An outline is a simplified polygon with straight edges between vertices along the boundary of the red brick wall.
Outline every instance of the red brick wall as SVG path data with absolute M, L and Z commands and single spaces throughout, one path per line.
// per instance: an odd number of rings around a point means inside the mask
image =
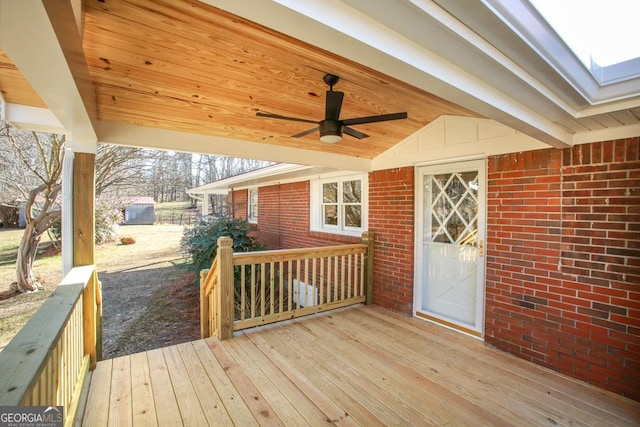
M 229 214 L 234 217 L 246 220 L 248 215 L 248 190 L 239 190 L 232 193 L 230 191 L 227 201 L 228 202 L 230 211 Z
M 255 235 L 257 240 L 271 250 L 323 246 L 342 244 L 359 243 L 361 238 L 326 233 L 314 232 L 310 231 L 310 185 L 309 181 L 258 187 L 258 222 Z M 236 206 L 247 200 L 247 190 L 235 192 L 238 194 Z M 236 211 L 236 218 L 242 213 L 246 219 L 246 207 L 243 213 L 240 209 Z
M 640 158 L 639 153 L 640 137 L 624 140 L 582 145 L 561 151 L 552 149 L 499 156 L 489 158 L 485 340 L 515 355 L 601 387 L 640 400 Z
M 414 167 L 397 168 L 369 173 L 369 230 L 375 232 L 374 259 L 374 304 L 406 314 L 413 314 L 414 241 Z

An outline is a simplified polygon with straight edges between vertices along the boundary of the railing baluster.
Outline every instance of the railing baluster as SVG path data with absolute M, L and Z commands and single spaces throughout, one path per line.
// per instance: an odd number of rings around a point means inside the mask
M 341 295 L 341 299 L 345 299 L 345 278 L 346 270 L 345 272 L 346 264 L 345 257 L 344 255 L 340 257 L 341 264 L 340 273 L 340 281 Z
M 256 317 L 256 300 L 255 302 L 256 295 L 256 273 L 255 269 L 256 265 L 252 263 L 251 268 L 251 304 L 250 302 L 251 309 L 251 313 L 250 318 L 252 318 Z
M 362 296 L 365 292 L 364 285 L 365 287 L 365 281 L 364 277 L 365 273 L 365 254 L 361 254 L 360 257 L 360 293 Z
M 340 280 L 338 279 L 338 275 L 340 272 L 340 267 L 339 263 L 340 257 L 337 255 L 333 257 L 333 295 L 334 295 L 333 299 L 335 302 L 338 298 L 338 287 Z
M 318 258 L 313 258 L 312 261 L 312 286 L 314 302 L 316 304 L 321 304 L 321 302 L 317 299 L 318 297 L 318 291 L 317 282 L 316 269 Z
M 326 301 L 324 299 L 324 287 L 325 289 L 324 283 L 325 279 L 324 274 L 324 268 L 325 262 L 323 258 L 319 258 L 320 268 L 320 292 L 319 303 L 323 305 Z
M 293 288 L 292 281 L 292 260 L 289 260 L 288 263 L 287 283 L 288 295 L 288 311 L 292 311 L 292 293 L 293 291 L 292 286 Z
M 240 271 L 241 276 L 240 285 L 241 289 L 240 290 L 241 296 L 240 317 L 243 321 L 246 317 L 246 270 L 245 266 L 241 266 Z
M 265 275 L 265 263 L 261 263 L 260 266 L 260 315 L 263 316 L 265 315 L 265 297 L 266 297 L 265 293 L 266 285 L 265 280 L 266 282 Z
M 308 298 L 309 294 L 308 290 L 310 285 L 309 278 L 309 259 L 305 259 L 304 270 L 304 276 L 305 280 L 304 281 L 305 285 L 304 292 L 304 307 L 308 307 L 309 303 Z
M 335 295 L 332 295 L 332 273 L 331 275 L 332 267 L 332 257 L 327 257 L 327 263 L 326 282 L 327 303 L 334 301 Z
M 275 302 L 274 297 L 275 299 L 275 292 L 274 285 L 275 281 L 274 262 L 271 262 L 270 265 L 269 278 L 270 276 L 270 314 L 274 314 L 275 305 L 274 307 Z
M 283 261 L 279 261 L 279 311 L 277 312 L 281 313 L 283 312 L 284 286 L 284 270 Z
M 352 289 L 353 284 L 352 281 L 352 274 L 353 262 L 352 264 L 353 257 L 352 255 L 348 255 L 348 266 L 347 270 L 348 274 L 347 287 L 348 292 L 347 293 L 347 297 L 350 298 L 355 295 L 355 289 Z M 353 291 L 353 296 L 352 294 Z
M 296 260 L 296 276 L 297 284 L 295 287 L 294 292 L 296 296 L 296 309 L 299 310 L 300 308 L 300 291 L 301 285 L 300 287 L 301 275 L 301 262 L 298 258 L 298 260 Z

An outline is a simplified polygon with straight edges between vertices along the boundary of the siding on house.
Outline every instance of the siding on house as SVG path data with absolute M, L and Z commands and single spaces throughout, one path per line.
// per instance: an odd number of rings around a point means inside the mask
M 489 157 L 489 164 L 485 341 L 522 358 L 640 401 L 640 158 L 638 152 L 640 137 L 623 140 L 581 145 L 560 151 L 551 149 Z
M 415 215 L 414 211 L 415 187 L 414 167 L 403 167 L 369 173 L 369 230 L 375 232 L 374 261 L 374 289 L 373 298 L 374 304 L 408 315 L 413 314 L 414 243 L 415 236 L 414 229 Z
M 254 237 L 269 250 L 288 249 L 356 243 L 361 242 L 360 238 L 321 232 L 310 231 L 310 181 L 297 182 L 259 187 L 258 192 L 258 220 Z M 233 200 L 235 207 L 235 218 L 241 218 L 246 219 L 247 211 L 248 190 L 238 190 L 233 192 Z M 231 200 L 231 192 L 228 199 Z

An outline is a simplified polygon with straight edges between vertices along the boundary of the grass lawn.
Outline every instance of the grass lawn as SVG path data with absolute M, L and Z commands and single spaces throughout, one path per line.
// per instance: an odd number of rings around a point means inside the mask
M 103 283 L 104 338 L 115 346 L 126 348 L 131 346 L 117 343 L 122 335 L 132 335 L 125 331 L 150 309 L 158 305 L 157 300 L 164 301 L 178 294 L 198 292 L 194 283 L 195 275 L 187 270 L 180 248 L 183 227 L 176 225 L 143 225 L 139 226 L 119 226 L 119 237 L 132 237 L 137 243 L 129 245 L 113 243 L 96 246 L 98 278 Z M 34 264 L 34 273 L 44 288 L 36 293 L 9 296 L 9 287 L 16 279 L 15 265 L 18 246 L 23 233 L 22 229 L 0 229 L 0 349 L 4 348 L 10 340 L 53 291 L 61 280 L 61 256 L 47 249 L 50 245 L 48 238 L 44 237 Z M 153 331 L 153 320 L 148 327 Z M 174 289 L 177 282 L 179 289 Z

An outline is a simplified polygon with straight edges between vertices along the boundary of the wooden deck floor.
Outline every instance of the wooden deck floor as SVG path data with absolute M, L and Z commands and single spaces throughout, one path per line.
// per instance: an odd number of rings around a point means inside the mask
M 213 339 L 201 340 L 100 362 L 92 377 L 84 420 L 85 426 L 157 425 L 214 426 L 225 425 L 247 426 L 260 425 L 317 426 L 330 424 L 372 426 L 381 425 L 465 425 L 543 425 L 636 426 L 640 424 L 640 404 L 560 375 L 484 346 L 482 342 L 419 320 L 397 316 L 380 308 L 357 306 L 350 308 L 247 331 L 223 342 Z

